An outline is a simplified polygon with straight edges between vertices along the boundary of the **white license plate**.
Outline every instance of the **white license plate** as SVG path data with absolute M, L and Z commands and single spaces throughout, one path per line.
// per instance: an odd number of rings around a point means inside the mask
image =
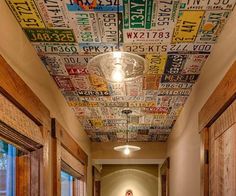
M 167 46 L 169 45 L 165 44 L 155 44 L 149 43 L 145 44 L 137 43 L 124 43 L 123 46 L 123 50 L 127 52 L 132 52 L 137 54 L 144 55 L 148 53 L 156 53 L 160 54 L 161 53 L 165 53 L 167 50 Z
M 192 53 L 209 54 L 211 51 L 214 45 L 214 44 L 192 43 L 180 43 L 178 44 L 172 44 L 168 45 L 168 49 L 167 50 L 168 54 L 175 53 L 187 53 L 191 54 Z
M 155 42 L 156 43 L 170 43 L 171 41 L 171 34 L 169 31 L 161 30 L 123 30 L 124 40 L 125 43 L 147 43 L 145 42 L 151 43 Z
M 83 43 L 79 44 L 79 52 L 80 54 L 89 55 L 94 55 L 107 52 L 117 51 L 118 49 L 118 48 L 117 44 L 95 44 L 97 43 L 91 44 L 81 44 Z
M 77 44 L 58 44 L 42 43 L 32 43 L 34 47 L 38 54 L 44 54 L 42 53 L 51 54 L 78 54 L 79 50 L 79 48 Z
M 46 25 L 49 28 L 68 28 L 70 27 L 69 22 L 69 20 L 66 13 L 66 9 L 65 5 L 63 1 L 53 0 L 49 1 L 41 0 L 37 0 L 35 1 L 38 6 L 38 7 Z

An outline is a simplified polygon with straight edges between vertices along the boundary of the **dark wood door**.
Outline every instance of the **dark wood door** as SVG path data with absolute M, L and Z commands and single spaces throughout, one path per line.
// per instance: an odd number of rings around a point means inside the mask
M 209 149 L 210 156 L 209 163 L 209 174 L 210 196 L 236 196 L 236 101 L 234 101 L 217 120 L 213 123 L 209 129 L 210 142 Z

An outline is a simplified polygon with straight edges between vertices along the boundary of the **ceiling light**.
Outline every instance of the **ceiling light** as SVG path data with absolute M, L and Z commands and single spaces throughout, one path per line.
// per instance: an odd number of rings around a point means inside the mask
M 114 147 L 114 150 L 119 152 L 123 152 L 125 155 L 129 155 L 132 151 L 133 152 L 141 150 L 141 148 L 137 146 L 129 145 L 120 145 L 122 146 L 118 146 Z
M 132 152 L 139 151 L 141 148 L 137 146 L 129 145 L 128 146 L 129 141 L 128 130 L 129 117 L 128 115 L 132 113 L 132 111 L 127 109 L 126 109 L 121 112 L 124 114 L 126 114 L 127 121 L 126 136 L 126 145 L 123 145 L 114 147 L 114 150 L 117 151 L 122 152 L 126 155 L 128 155 Z
M 92 73 L 94 69 L 99 70 L 106 80 L 110 82 L 120 82 L 134 79 L 143 75 L 145 67 L 145 59 L 142 57 L 138 55 L 131 53 L 119 51 L 115 52 L 110 52 L 102 54 L 99 55 L 92 58 L 88 63 L 88 70 Z

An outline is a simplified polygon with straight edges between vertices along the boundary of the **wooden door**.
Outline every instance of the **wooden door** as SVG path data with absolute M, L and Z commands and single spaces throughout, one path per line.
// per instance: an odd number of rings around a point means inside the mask
M 236 101 L 234 101 L 209 128 L 209 136 L 210 140 L 209 151 L 209 180 L 210 196 L 236 196 Z

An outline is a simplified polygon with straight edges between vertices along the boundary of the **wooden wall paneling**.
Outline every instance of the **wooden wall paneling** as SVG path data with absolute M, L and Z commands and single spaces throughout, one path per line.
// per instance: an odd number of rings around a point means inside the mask
M 36 150 L 30 153 L 30 184 L 30 195 L 39 195 L 41 194 L 40 187 L 40 161 L 39 157 L 40 155 L 40 151 Z
M 78 173 L 81 175 L 79 176 L 80 178 L 82 174 L 83 177 L 85 174 L 85 166 L 70 154 L 66 149 L 62 147 L 61 150 L 61 157 L 62 161 L 66 162 L 64 163 L 69 163 L 69 166 Z
M 86 165 L 87 165 L 88 160 L 88 156 L 87 155 L 78 144 L 68 133 L 57 121 L 55 121 L 56 133 L 55 132 L 56 138 L 59 138 L 63 147 L 74 156 L 81 162 Z
M 16 159 L 16 196 L 30 196 L 31 194 L 30 185 L 29 187 L 30 181 L 30 169 L 29 171 L 30 165 L 30 159 L 29 154 L 24 154 L 26 155 L 17 156 Z
M 62 195 L 61 194 L 61 161 L 61 145 L 60 141 L 55 138 L 52 138 L 52 161 L 53 169 L 52 167 L 53 172 L 53 176 L 52 174 L 53 180 L 53 195 L 58 196 Z
M 209 196 L 209 130 L 208 128 L 204 128 L 201 132 L 200 134 L 201 140 L 200 152 L 201 168 L 200 167 L 201 173 L 201 196 Z
M 222 160 L 222 157 L 219 155 L 220 151 L 219 146 L 222 146 L 224 139 L 220 138 L 220 137 L 228 127 L 232 126 L 234 119 L 234 117 L 227 118 L 223 117 L 226 115 L 223 111 L 228 110 L 227 114 L 228 113 L 235 113 L 235 102 L 232 107 L 227 109 L 228 106 L 235 100 L 236 96 L 236 61 L 231 67 L 222 80 L 213 92 L 207 101 L 204 105 L 199 113 L 199 128 L 201 136 L 201 196 L 217 196 L 217 194 L 221 194 L 221 191 L 217 191 L 220 189 L 212 180 L 217 176 L 219 171 L 216 171 L 218 166 L 220 166 L 216 164 L 221 164 L 219 160 L 217 163 L 216 159 Z M 206 158 L 203 153 L 209 149 L 208 160 L 209 162 L 208 167 L 205 163 Z M 214 140 L 219 137 L 218 143 Z M 236 178 L 236 174 L 234 174 L 234 179 Z M 215 130 L 217 126 L 217 132 Z
M 213 123 L 213 122 L 227 107 L 232 101 L 235 97 L 236 93 L 236 62 L 235 62 L 228 71 L 223 79 L 219 84 L 210 97 L 204 105 L 199 114 L 199 130 L 201 130 Z
M 236 180 L 235 182 L 236 174 L 235 176 L 236 170 L 235 166 L 236 164 L 236 106 L 236 101 L 234 101 L 216 121 L 211 125 L 210 130 L 210 152 L 211 156 L 210 163 L 210 195 L 215 196 L 223 196 L 221 195 L 234 196 L 236 193 Z
M 49 157 L 50 139 L 50 122 L 51 120 L 49 111 L 40 100 L 26 84 L 15 72 L 8 64 L 0 54 L 0 93 L 9 100 L 21 111 L 30 119 L 34 122 L 40 130 L 44 140 L 38 143 L 43 143 L 43 147 L 42 151 L 43 157 L 42 161 L 43 161 L 40 172 L 43 173 L 43 184 L 40 183 L 41 191 L 43 191 L 43 195 L 51 195 L 50 190 L 50 182 L 46 182 L 49 180 L 48 176 L 50 173 Z M 35 135 L 28 136 L 35 140 Z
M 50 118 L 48 118 L 50 115 L 48 110 L 43 104 L 40 100 L 32 91 L 26 84 L 15 72 L 8 64 L 0 54 L 0 92 L 1 92 L 9 99 L 28 116 L 32 119 L 39 125 L 43 125 L 50 129 Z

